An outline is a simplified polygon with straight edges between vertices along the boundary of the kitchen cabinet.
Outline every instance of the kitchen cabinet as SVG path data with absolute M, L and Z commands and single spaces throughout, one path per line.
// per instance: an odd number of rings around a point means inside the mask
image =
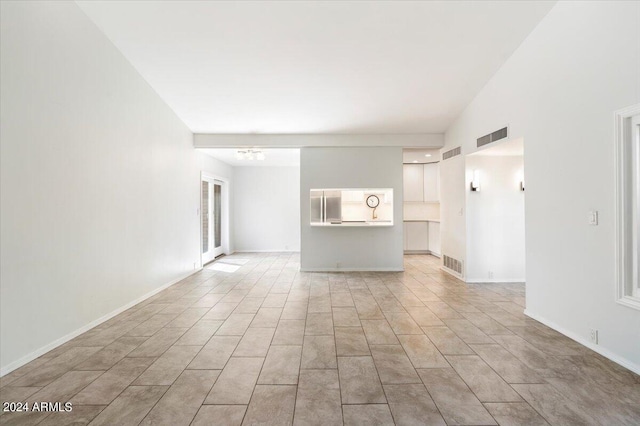
M 404 202 L 439 202 L 440 197 L 439 190 L 439 163 L 430 163 L 426 164 L 403 164 L 403 176 L 404 182 L 403 184 Z
M 410 251 L 425 251 L 429 250 L 429 231 L 428 222 L 404 222 L 405 228 L 405 250 Z
M 428 222 L 428 241 L 429 251 L 433 254 L 439 256 L 441 255 L 440 222 Z
M 424 202 L 424 166 L 421 164 L 405 164 L 403 167 L 403 186 L 404 202 Z
M 424 202 L 438 202 L 440 198 L 439 189 L 439 163 L 430 163 L 424 164 L 423 179 L 423 198 Z

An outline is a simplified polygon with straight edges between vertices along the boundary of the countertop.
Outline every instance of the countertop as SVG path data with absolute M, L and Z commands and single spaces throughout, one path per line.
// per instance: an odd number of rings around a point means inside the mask
M 440 223 L 440 220 L 438 219 L 404 219 L 403 222 L 431 222 Z
M 345 221 L 340 223 L 321 222 L 311 223 L 311 226 L 320 227 L 382 227 L 389 227 L 393 226 L 393 221 L 360 221 L 362 222 L 354 221 L 351 222 Z

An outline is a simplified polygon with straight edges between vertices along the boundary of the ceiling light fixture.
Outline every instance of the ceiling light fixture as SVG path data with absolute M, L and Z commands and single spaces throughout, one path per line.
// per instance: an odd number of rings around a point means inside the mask
M 433 155 L 431 154 L 425 154 L 425 157 L 430 157 Z
M 238 150 L 236 154 L 236 159 L 241 160 L 247 160 L 251 161 L 255 159 L 259 161 L 265 161 L 265 154 L 261 150 L 253 149 L 247 149 L 245 150 Z

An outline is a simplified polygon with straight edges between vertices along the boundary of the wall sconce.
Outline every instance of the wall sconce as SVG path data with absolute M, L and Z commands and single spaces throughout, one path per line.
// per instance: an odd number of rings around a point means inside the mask
M 473 173 L 473 178 L 470 184 L 470 190 L 474 192 L 479 192 L 480 190 L 480 181 L 479 170 L 474 170 Z
M 525 191 L 525 185 L 524 176 L 522 171 L 519 171 L 517 174 L 517 183 L 518 181 L 520 191 Z

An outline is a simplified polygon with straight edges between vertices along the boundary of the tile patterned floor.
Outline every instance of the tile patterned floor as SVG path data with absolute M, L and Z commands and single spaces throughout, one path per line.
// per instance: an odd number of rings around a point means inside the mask
M 640 425 L 640 378 L 556 332 L 523 315 L 524 286 L 515 284 L 467 285 L 439 271 L 437 259 L 429 256 L 406 256 L 404 273 L 300 273 L 297 254 L 239 254 L 227 257 L 0 379 L 1 401 L 71 401 L 74 407 L 71 413 L 0 413 L 0 424 L 183 425 L 297 424 L 346 425 L 440 425 L 451 424 L 480 425 Z

